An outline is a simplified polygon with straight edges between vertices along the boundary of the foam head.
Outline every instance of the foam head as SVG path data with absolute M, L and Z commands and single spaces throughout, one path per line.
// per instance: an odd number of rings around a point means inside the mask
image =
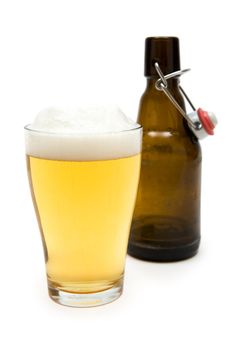
M 111 159 L 131 156 L 140 152 L 141 148 L 141 130 L 140 126 L 125 116 L 119 108 L 111 106 L 107 107 L 94 106 L 90 107 L 80 108 L 74 110 L 68 109 L 49 108 L 40 112 L 35 119 L 33 123 L 25 128 L 26 152 L 27 154 L 35 157 L 58 160 L 90 160 Z

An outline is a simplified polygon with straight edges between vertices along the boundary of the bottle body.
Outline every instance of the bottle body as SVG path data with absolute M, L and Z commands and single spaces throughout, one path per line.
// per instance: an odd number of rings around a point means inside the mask
M 149 78 L 147 82 L 147 88 L 141 99 L 139 110 L 138 121 L 143 127 L 143 141 L 141 173 L 128 250 L 130 255 L 146 260 L 163 261 L 173 261 L 188 258 L 196 254 L 200 241 L 200 206 L 201 184 L 201 149 L 198 141 L 188 127 L 185 120 L 168 99 L 164 93 L 155 89 L 155 79 Z M 169 82 L 171 91 L 180 105 L 184 108 L 184 102 L 178 88 L 178 81 L 174 79 Z

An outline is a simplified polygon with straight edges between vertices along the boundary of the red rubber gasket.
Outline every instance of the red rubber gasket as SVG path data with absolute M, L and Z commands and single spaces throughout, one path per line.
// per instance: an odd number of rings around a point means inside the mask
M 210 118 L 208 114 L 209 113 L 205 111 L 200 108 L 197 111 L 199 117 L 204 128 L 209 135 L 214 135 L 214 131 L 215 126 Z

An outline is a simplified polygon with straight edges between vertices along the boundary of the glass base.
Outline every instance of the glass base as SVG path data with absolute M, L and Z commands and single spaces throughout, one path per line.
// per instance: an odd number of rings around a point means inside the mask
M 119 298 L 122 293 L 123 287 L 123 278 L 122 278 L 112 284 L 110 288 L 106 289 L 106 285 L 103 285 L 101 291 L 93 292 L 86 292 L 88 293 L 83 292 L 83 284 L 80 289 L 82 292 L 70 292 L 61 288 L 62 287 L 54 286 L 52 284 L 50 280 L 48 288 L 50 298 L 57 303 L 65 306 L 85 308 L 83 307 L 91 307 L 103 305 L 111 302 Z M 76 290 L 79 288 L 76 286 Z

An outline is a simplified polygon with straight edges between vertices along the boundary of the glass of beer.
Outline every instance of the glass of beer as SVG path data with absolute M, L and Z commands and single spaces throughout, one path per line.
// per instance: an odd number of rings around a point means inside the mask
M 130 227 L 136 197 L 140 168 L 141 137 L 142 131 L 141 127 L 133 122 L 124 130 L 104 128 L 101 132 L 101 124 L 96 128 L 88 130 L 88 122 L 84 130 L 62 128 L 52 127 L 46 128 L 46 118 L 42 119 L 45 126 L 39 128 L 33 124 L 26 126 L 25 132 L 27 167 L 32 197 L 43 244 L 46 267 L 49 294 L 52 299 L 62 305 L 81 307 L 87 307 L 105 304 L 117 299 L 122 294 L 125 261 Z

